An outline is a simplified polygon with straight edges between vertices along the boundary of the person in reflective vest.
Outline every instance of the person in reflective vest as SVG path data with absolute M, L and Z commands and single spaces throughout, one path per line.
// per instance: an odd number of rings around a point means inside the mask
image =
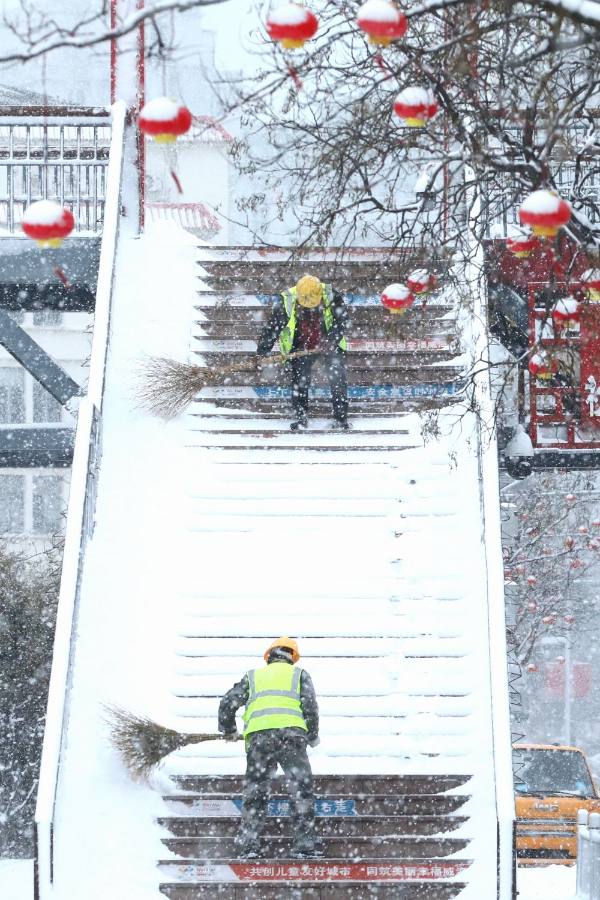
M 269 320 L 260 336 L 256 354 L 260 359 L 268 356 L 277 338 L 283 356 L 305 350 L 321 350 L 321 353 L 292 360 L 285 364 L 291 370 L 291 389 L 294 420 L 290 427 L 294 432 L 308 427 L 307 417 L 312 366 L 318 358 L 322 358 L 330 386 L 334 418 L 334 428 L 344 430 L 349 429 L 346 372 L 346 357 L 347 345 L 345 334 L 347 323 L 347 313 L 343 295 L 314 276 L 306 275 L 294 286 L 281 292 L 274 306 Z
M 315 747 L 319 742 L 318 730 L 319 726 L 318 705 L 310 674 L 294 664 L 300 659 L 296 642 L 286 636 L 273 642 L 264 655 L 266 666 L 250 671 L 224 695 L 219 705 L 218 727 L 227 740 L 237 740 L 236 711 L 245 705 L 243 719 L 247 762 L 240 827 L 236 840 L 236 851 L 241 858 L 257 858 L 260 854 L 260 836 L 265 827 L 270 793 L 270 782 L 279 765 L 287 777 L 290 788 L 290 807 L 293 830 L 293 843 L 291 854 L 294 858 L 313 858 L 323 853 L 316 842 L 313 779 L 306 746 Z

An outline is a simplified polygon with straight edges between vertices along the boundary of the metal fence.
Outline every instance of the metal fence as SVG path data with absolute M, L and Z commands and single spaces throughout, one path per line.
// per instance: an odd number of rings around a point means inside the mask
M 110 148 L 111 128 L 108 119 L 102 120 L 107 114 L 96 113 L 94 120 L 83 116 L 77 122 L 76 111 L 69 111 L 69 118 L 62 119 L 48 116 L 23 118 L 21 109 L 18 115 L 0 117 L 0 227 L 10 234 L 19 233 L 23 213 L 32 202 L 43 199 L 55 199 L 73 212 L 76 233 L 99 233 L 102 229 L 106 191 L 106 173 Z
M 583 809 L 578 811 L 577 848 L 577 878 L 576 897 L 582 900 L 600 900 L 600 813 L 590 813 Z

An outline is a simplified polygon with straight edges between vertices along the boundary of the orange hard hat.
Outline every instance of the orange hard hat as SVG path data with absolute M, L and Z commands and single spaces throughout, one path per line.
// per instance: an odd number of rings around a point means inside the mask
M 298 649 L 296 641 L 286 636 L 274 640 L 265 653 L 264 658 L 267 663 L 271 651 L 277 648 L 287 649 L 292 652 L 292 660 L 294 664 L 301 658 Z

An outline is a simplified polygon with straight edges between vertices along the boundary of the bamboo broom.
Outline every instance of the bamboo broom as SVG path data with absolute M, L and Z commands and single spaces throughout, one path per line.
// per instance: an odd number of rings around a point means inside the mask
M 194 399 L 197 393 L 213 379 L 244 371 L 249 371 L 259 366 L 285 363 L 286 361 L 322 353 L 319 349 L 294 352 L 286 356 L 257 357 L 240 363 L 211 369 L 183 362 L 166 357 L 149 357 L 141 362 L 136 373 L 137 385 L 134 392 L 137 407 L 145 410 L 167 421 L 172 420 L 182 413 Z
M 167 755 L 184 746 L 209 741 L 222 740 L 226 737 L 222 734 L 186 734 L 164 727 L 146 716 L 139 716 L 120 706 L 107 704 L 104 708 L 104 720 L 110 729 L 110 740 L 130 773 L 137 780 L 148 779 L 152 771 Z

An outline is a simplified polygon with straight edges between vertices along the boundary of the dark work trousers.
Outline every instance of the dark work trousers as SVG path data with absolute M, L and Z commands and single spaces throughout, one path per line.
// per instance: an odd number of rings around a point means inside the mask
M 249 739 L 247 749 L 247 767 L 244 785 L 242 814 L 237 842 L 240 846 L 250 846 L 257 843 L 266 823 L 270 790 L 270 779 L 276 774 L 278 763 L 287 777 L 289 792 L 295 849 L 313 849 L 315 838 L 315 822 L 313 778 L 307 752 L 307 742 L 303 732 L 292 727 L 260 731 L 252 734 Z
M 305 417 L 308 409 L 309 388 L 311 381 L 311 369 L 316 360 L 322 360 L 329 381 L 331 392 L 334 418 L 338 421 L 346 422 L 348 413 L 346 370 L 346 353 L 340 349 L 318 355 L 303 357 L 290 361 L 292 378 L 292 405 L 295 416 L 299 419 Z

